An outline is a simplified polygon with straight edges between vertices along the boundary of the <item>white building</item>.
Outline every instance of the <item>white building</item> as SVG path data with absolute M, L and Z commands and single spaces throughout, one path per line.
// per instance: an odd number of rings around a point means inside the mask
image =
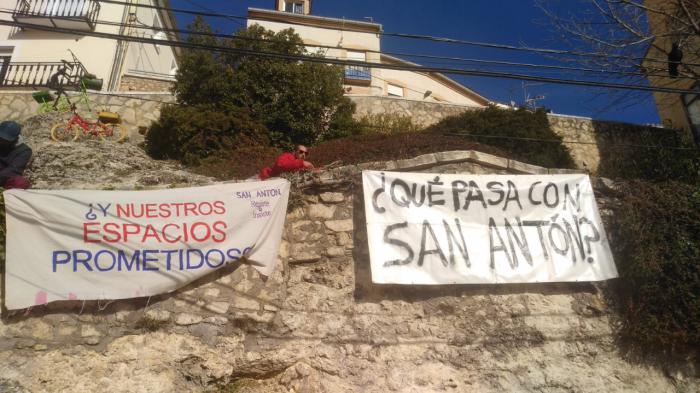
M 326 57 L 380 63 L 403 65 L 417 65 L 401 59 L 380 53 L 382 24 L 317 16 L 311 15 L 312 0 L 275 0 L 275 10 L 248 8 L 248 26 L 256 24 L 273 31 L 278 31 L 288 28 L 293 28 L 307 45 L 310 51 L 322 50 Z M 478 107 L 482 107 L 488 104 L 489 100 L 455 81 L 441 74 L 393 70 L 352 66 L 347 66 L 345 73 L 345 86 L 347 95 L 389 96 Z M 339 49 L 320 48 L 318 46 L 331 46 Z
M 0 26 L 0 88 L 7 90 L 45 87 L 49 79 L 62 65 L 62 59 L 71 63 L 70 75 L 75 79 L 87 72 L 103 80 L 102 91 L 167 91 L 178 68 L 174 48 L 164 45 L 147 44 L 94 37 L 81 33 L 69 34 L 32 28 L 19 28 L 8 26 Z M 0 0 L 0 9 L 14 11 L 0 13 L 0 20 L 11 21 L 54 28 L 63 28 L 85 32 L 98 32 L 170 40 L 178 38 L 162 30 L 175 29 L 175 21 L 167 11 L 135 6 L 145 4 L 164 7 L 168 4 L 166 0 L 133 0 L 129 6 L 90 0 Z

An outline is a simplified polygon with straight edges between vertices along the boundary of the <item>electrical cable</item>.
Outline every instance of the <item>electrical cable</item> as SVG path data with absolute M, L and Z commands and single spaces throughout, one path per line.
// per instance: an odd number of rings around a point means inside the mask
M 422 73 L 436 73 L 509 79 L 591 87 L 683 94 L 698 94 L 695 90 L 666 87 L 660 87 L 604 82 L 597 82 L 585 80 L 577 80 L 490 71 L 434 67 L 424 67 L 416 65 L 399 65 L 383 63 L 373 63 L 364 61 L 344 60 L 310 56 L 285 54 L 237 48 L 230 48 L 176 41 L 165 41 L 151 38 L 128 36 L 99 32 L 87 32 L 79 30 L 1 20 L 0 25 L 34 29 L 52 32 L 129 41 L 176 47 L 205 50 L 264 58 L 272 58 L 326 64 L 330 64 L 405 71 L 410 71 Z
M 496 49 L 533 52 L 554 55 L 567 55 L 581 57 L 590 57 L 656 62 L 667 64 L 669 60 L 652 58 L 627 56 L 589 52 L 583 52 L 558 49 L 527 47 L 457 39 L 425 35 L 402 33 L 398 33 L 379 31 L 378 35 L 390 36 L 400 38 L 405 38 L 423 40 L 446 43 L 458 44 Z M 248 17 L 237 15 L 214 12 L 201 12 L 179 8 L 166 7 L 148 4 L 131 4 L 114 0 L 100 0 L 101 2 L 120 5 L 129 5 L 140 7 L 170 11 L 176 13 L 181 13 L 222 18 L 248 20 Z M 683 63 L 692 66 L 700 66 L 700 63 Z
M 471 63 L 508 66 L 516 67 L 572 71 L 578 71 L 588 73 L 593 73 L 646 77 L 651 76 L 679 80 L 684 79 L 697 80 L 693 77 L 680 75 L 676 78 L 666 74 L 646 73 L 627 71 L 620 71 L 589 68 L 560 66 L 552 65 L 527 63 L 455 57 L 385 51 L 366 49 L 362 52 L 404 57 L 455 61 L 461 63 Z M 173 29 L 155 26 L 151 26 L 141 22 L 139 25 L 123 24 L 118 22 L 102 21 L 98 20 L 94 23 L 112 26 L 141 28 L 181 34 L 213 37 L 237 40 L 267 42 L 275 42 L 272 40 L 249 37 L 244 37 L 219 33 L 211 33 L 182 29 Z M 341 46 L 336 46 L 316 44 L 301 44 L 298 46 L 328 49 L 348 49 Z M 443 62 L 425 62 L 428 63 L 442 65 L 450 65 L 453 63 Z M 0 8 L 0 13 L 11 13 L 13 10 L 3 9 Z

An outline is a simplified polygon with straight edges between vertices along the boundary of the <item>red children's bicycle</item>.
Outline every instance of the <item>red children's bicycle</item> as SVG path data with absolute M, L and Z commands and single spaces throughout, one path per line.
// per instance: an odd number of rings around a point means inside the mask
M 100 116 L 100 120 L 96 122 L 90 122 L 84 119 L 77 113 L 75 105 L 71 105 L 72 117 L 66 122 L 61 122 L 56 124 L 51 128 L 50 135 L 52 140 L 57 141 L 77 141 L 81 135 L 97 137 L 103 140 L 107 139 L 117 142 L 123 142 L 128 136 L 128 132 L 118 123 L 118 116 Z

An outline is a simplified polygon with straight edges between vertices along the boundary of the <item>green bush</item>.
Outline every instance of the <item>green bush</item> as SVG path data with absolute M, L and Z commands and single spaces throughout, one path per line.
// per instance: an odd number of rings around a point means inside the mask
M 700 185 L 700 151 L 695 150 L 692 142 L 684 139 L 683 135 L 680 131 L 650 127 L 642 128 L 638 126 L 622 124 L 610 124 L 604 125 L 595 123 L 596 135 L 600 160 L 598 171 L 598 176 L 616 179 L 641 179 L 653 181 L 676 181 L 689 184 Z M 678 147 L 688 150 L 674 149 Z
M 328 141 L 311 148 L 309 160 L 317 166 L 326 165 L 339 160 L 346 165 L 357 164 L 365 162 L 395 160 L 410 158 L 423 154 L 452 150 L 476 150 L 504 157 L 504 152 L 497 148 L 480 144 L 461 137 L 425 132 L 415 132 L 386 135 L 380 134 L 371 134 L 357 135 Z
M 561 138 L 552 131 L 545 111 L 541 110 L 533 112 L 524 109 L 512 110 L 504 110 L 492 106 L 483 110 L 477 110 L 469 111 L 459 115 L 448 117 L 427 129 L 428 131 L 449 134 L 458 134 L 486 145 L 494 146 L 506 152 L 507 157 L 533 164 L 551 168 L 574 168 L 575 166 L 567 148 L 561 142 Z M 548 140 L 552 142 L 533 141 L 523 140 L 528 138 Z M 509 139 L 511 138 L 525 138 L 523 139 Z
M 239 148 L 227 153 L 214 156 L 201 160 L 200 164 L 192 169 L 195 172 L 204 175 L 214 177 L 220 180 L 241 179 L 245 179 L 257 174 L 262 168 L 273 165 L 277 157 L 282 152 L 278 149 L 273 147 L 263 146 L 249 146 Z
M 151 156 L 157 159 L 175 159 L 185 164 L 191 165 L 199 163 L 201 159 L 212 156 L 217 156 L 243 146 L 261 145 L 266 146 L 270 144 L 266 127 L 259 122 L 252 119 L 247 110 L 233 107 L 223 109 L 205 105 L 194 106 L 168 106 L 163 108 L 159 120 L 152 125 L 146 135 L 146 149 Z
M 215 54 L 206 51 L 192 50 L 183 53 L 173 90 L 180 105 L 207 105 L 226 108 L 231 105 L 248 109 L 251 115 L 267 127 L 271 144 L 283 148 L 291 148 L 296 144 L 313 144 L 321 140 L 326 134 L 335 132 L 334 124 L 339 124 L 353 114 L 354 106 L 344 94 L 343 86 L 344 72 L 342 67 L 318 63 L 292 61 L 283 59 L 261 57 L 229 52 Z M 250 51 L 259 51 L 292 55 L 316 56 L 318 54 L 308 53 L 301 38 L 290 28 L 275 33 L 256 24 L 235 33 L 240 39 L 190 35 L 188 42 L 210 44 Z M 210 28 L 203 19 L 198 18 L 189 26 L 192 31 L 211 32 Z
M 656 183 L 634 181 L 619 187 L 620 204 L 616 209 L 610 230 L 611 244 L 620 276 L 620 299 L 623 336 L 645 347 L 659 346 L 671 350 L 700 344 L 700 189 L 676 182 Z

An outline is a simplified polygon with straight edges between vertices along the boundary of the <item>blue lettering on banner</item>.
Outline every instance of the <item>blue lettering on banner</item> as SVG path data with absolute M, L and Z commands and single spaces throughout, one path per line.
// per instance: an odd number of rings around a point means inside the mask
M 52 271 L 56 273 L 66 269 L 73 272 L 109 272 L 113 271 L 126 272 L 146 272 L 182 270 L 195 270 L 204 268 L 216 269 L 228 263 L 238 261 L 252 251 L 252 247 L 247 247 L 242 250 L 238 248 L 201 250 L 197 249 L 161 250 L 154 249 L 144 250 L 135 250 L 131 252 L 120 250 L 115 251 L 104 249 L 94 252 L 87 250 L 56 250 L 52 252 Z

